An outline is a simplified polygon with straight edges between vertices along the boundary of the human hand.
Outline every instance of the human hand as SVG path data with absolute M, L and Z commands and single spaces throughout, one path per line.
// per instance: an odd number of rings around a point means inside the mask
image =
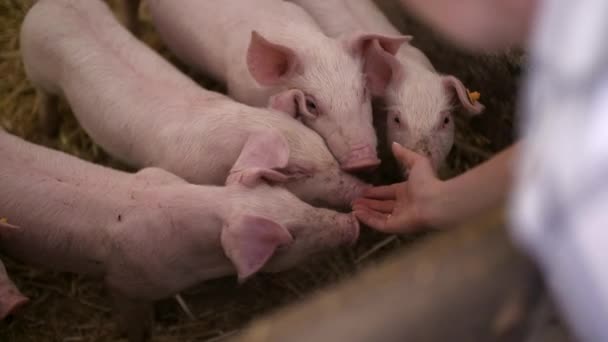
M 408 172 L 409 176 L 407 181 L 390 185 L 371 188 L 364 192 L 364 197 L 353 201 L 353 210 L 358 219 L 365 224 L 375 229 L 389 233 L 405 233 L 410 232 L 433 225 L 436 214 L 435 208 L 440 191 L 441 181 L 437 178 L 429 159 L 410 150 L 405 148 L 397 143 L 393 143 L 392 147 L 393 153 L 398 160 Z

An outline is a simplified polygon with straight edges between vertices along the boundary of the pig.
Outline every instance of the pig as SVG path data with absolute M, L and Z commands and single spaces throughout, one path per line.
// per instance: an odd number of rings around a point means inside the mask
M 63 153 L 29 143 L 0 130 L 0 187 L 4 190 L 0 202 L 0 212 L 10 215 L 12 222 L 21 227 L 19 233 L 0 229 L 0 248 L 10 256 L 22 261 L 59 271 L 76 273 L 102 279 L 114 299 L 116 312 L 131 341 L 145 341 L 150 326 L 153 301 L 169 297 L 204 280 L 235 274 L 241 283 L 259 271 L 276 272 L 291 267 L 317 253 L 352 243 L 358 238 L 359 226 L 353 215 L 310 206 L 282 187 L 267 185 L 262 172 L 257 171 L 249 177 L 250 185 L 244 185 L 238 177 L 230 178 L 225 186 L 194 185 L 162 169 L 146 168 L 134 173 L 128 173 L 93 164 Z
M 371 93 L 383 93 L 384 83 L 368 83 L 365 79 L 389 67 L 382 57 L 366 60 L 369 43 L 375 40 L 394 49 L 406 39 L 399 35 L 390 36 L 375 34 L 357 33 L 336 39 L 327 37 L 309 15 L 299 7 L 281 0 L 214 0 L 206 1 L 190 0 L 172 1 L 148 0 L 147 4 L 155 27 L 165 44 L 185 63 L 227 85 L 229 95 L 240 102 L 259 107 L 267 105 L 294 117 L 321 135 L 343 169 L 349 172 L 373 169 L 380 164 L 377 154 L 377 139 L 372 122 Z M 124 1 L 129 4 L 132 14 L 134 7 L 130 1 Z
M 352 175 L 342 170 L 320 136 L 293 118 L 276 110 L 253 107 L 241 104 L 224 95 L 203 89 L 122 27 L 103 1 L 40 0 L 27 14 L 21 30 L 21 50 L 27 76 L 46 100 L 62 95 L 66 98 L 80 124 L 98 145 L 114 157 L 136 168 L 160 167 L 196 184 L 222 185 L 231 171 L 246 184 L 254 174 L 262 173 L 265 179 L 275 184 L 282 184 L 307 203 L 345 209 L 368 185 Z M 42 114 L 55 115 L 52 109 L 42 106 Z
M 23 295 L 9 277 L 6 268 L 0 259 L 0 322 L 10 315 L 14 313 L 29 302 L 29 298 Z M 20 228 L 11 224 L 4 222 L 0 218 L 0 235 L 2 231 L 16 231 Z
M 452 115 L 454 107 L 452 99 L 454 95 L 467 112 L 473 115 L 481 113 L 485 108 L 481 103 L 470 99 L 467 90 L 460 80 L 451 75 L 443 75 L 437 72 L 427 57 L 418 49 L 408 43 L 398 46 L 396 51 L 384 48 L 377 41 L 371 43 L 368 53 L 368 62 L 374 64 L 375 59 L 387 61 L 389 66 L 383 72 L 382 77 L 389 80 L 381 97 L 387 109 L 386 136 L 388 147 L 392 142 L 396 142 L 429 158 L 434 168 L 439 169 L 444 162 L 454 142 L 454 119 Z M 347 32 L 363 31 L 392 36 L 402 34 L 388 20 L 372 0 L 288 0 L 303 8 L 314 17 L 317 22 L 328 36 L 340 36 Z

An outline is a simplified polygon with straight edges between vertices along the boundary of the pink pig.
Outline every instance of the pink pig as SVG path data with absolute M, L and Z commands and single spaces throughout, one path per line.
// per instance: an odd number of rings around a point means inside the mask
M 387 69 L 370 76 L 381 78 L 380 83 L 390 82 L 382 95 L 388 111 L 387 120 L 387 137 L 389 146 L 393 141 L 429 157 L 436 170 L 441 166 L 453 145 L 454 137 L 454 122 L 452 116 L 452 98 L 454 94 L 467 111 L 472 114 L 480 114 L 485 107 L 479 102 L 471 102 L 465 87 L 456 77 L 439 74 L 421 51 L 407 43 L 400 45 L 394 51 L 375 42 L 368 51 L 368 62 L 374 64 L 374 60 L 389 61 Z M 311 14 L 328 35 L 337 36 L 349 32 L 364 31 L 395 36 L 400 34 L 371 0 L 289 0 L 301 6 Z
M 28 77 L 41 92 L 47 110 L 54 94 L 64 94 L 83 128 L 110 154 L 138 168 L 150 166 L 161 167 L 195 184 L 224 184 L 230 170 L 245 183 L 260 174 L 269 181 L 283 184 L 305 202 L 346 208 L 367 185 L 342 170 L 320 136 L 293 118 L 277 111 L 246 106 L 218 93 L 204 90 L 124 29 L 102 1 L 59 1 L 40 1 L 27 15 L 21 31 L 21 49 Z
M 18 232 L 0 228 L 0 248 L 9 255 L 24 261 L 60 271 L 77 273 L 103 279 L 114 298 L 117 312 L 132 341 L 141 341 L 146 336 L 151 319 L 152 302 L 175 294 L 202 281 L 236 273 L 241 282 L 260 270 L 274 272 L 290 267 L 309 258 L 313 254 L 355 242 L 360 228 L 353 215 L 310 206 L 298 199 L 284 188 L 267 186 L 259 173 L 249 179 L 250 185 L 245 187 L 234 178 L 226 187 L 193 185 L 161 169 L 150 168 L 131 174 L 92 164 L 68 155 L 26 142 L 0 130 L 0 186 L 3 195 L 0 199 L 0 212 L 5 213 L 21 228 Z M 0 273 L 0 312 L 13 309 L 15 300 L 23 301 L 14 288 L 7 285 Z M 6 297 L 7 289 L 13 297 Z
M 0 321 L 4 319 L 15 312 L 24 305 L 29 302 L 29 299 L 22 294 L 9 277 L 4 265 L 0 260 Z M 0 221 L 0 234 L 4 231 L 14 232 L 19 230 L 19 228 L 11 224 Z
M 229 94 L 238 101 L 255 106 L 270 106 L 293 116 L 320 134 L 345 171 L 355 171 L 373 168 L 380 163 L 376 153 L 377 139 L 372 123 L 370 93 L 379 94 L 387 84 L 366 84 L 365 79 L 388 67 L 388 62 L 381 58 L 366 60 L 369 42 L 376 40 L 395 49 L 405 40 L 400 35 L 388 36 L 376 34 L 352 34 L 337 40 L 327 37 L 307 13 L 295 5 L 279 0 L 186 0 L 174 1 L 148 0 L 148 4 L 155 27 L 169 48 L 181 59 L 190 65 L 227 84 Z

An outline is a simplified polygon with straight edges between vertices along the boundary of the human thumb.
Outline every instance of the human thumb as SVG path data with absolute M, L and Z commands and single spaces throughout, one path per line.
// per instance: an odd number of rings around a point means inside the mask
M 402 165 L 403 168 L 407 169 L 411 169 L 415 163 L 424 157 L 404 147 L 397 142 L 393 142 L 392 146 L 392 150 L 395 157 Z

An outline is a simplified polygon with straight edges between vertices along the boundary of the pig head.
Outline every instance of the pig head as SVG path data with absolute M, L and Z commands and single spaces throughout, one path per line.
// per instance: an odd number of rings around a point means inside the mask
M 253 30 L 246 56 L 248 71 L 259 86 L 272 88 L 274 95 L 269 98 L 269 107 L 288 113 L 311 128 L 322 136 L 330 150 L 339 162 L 342 169 L 349 172 L 373 169 L 380 164 L 377 154 L 377 139 L 372 122 L 371 95 L 382 93 L 388 83 L 375 75 L 388 67 L 385 60 L 380 58 L 368 59 L 368 47 L 372 41 L 377 41 L 395 51 L 402 42 L 406 41 L 407 37 L 359 33 L 353 34 L 337 39 L 331 39 L 323 35 L 315 41 L 316 49 L 298 49 L 299 42 L 295 41 L 291 44 L 282 44 L 268 40 L 258 32 Z
M 29 299 L 22 294 L 11 280 L 3 263 L 0 260 L 0 321 L 4 319 L 15 312 L 24 305 L 28 303 Z M 18 227 L 7 223 L 0 219 L 0 234 L 13 233 L 18 232 Z
M 358 239 L 359 225 L 353 214 L 344 214 L 326 209 L 313 207 L 300 200 L 285 189 L 268 186 L 259 178 L 257 185 L 246 185 L 237 180 L 230 181 L 229 189 L 240 198 L 235 202 L 223 224 L 221 235 L 221 242 L 224 252 L 236 269 L 239 281 L 243 281 L 258 271 L 275 272 L 283 270 L 309 259 L 312 255 L 325 251 L 329 251 L 343 245 L 353 244 Z M 256 204 L 256 202 L 245 202 L 245 196 L 252 200 L 265 205 Z
M 408 148 L 428 157 L 431 161 L 434 168 L 438 169 L 444 162 L 453 144 L 454 138 L 454 123 L 453 112 L 457 104 L 461 104 L 469 114 L 474 115 L 481 113 L 485 108 L 482 104 L 471 99 L 466 88 L 456 77 L 447 75 L 440 75 L 426 66 L 402 54 L 394 55 L 388 52 L 377 43 L 373 43 L 370 49 L 370 59 L 384 59 L 389 67 L 380 75 L 389 83 L 383 96 L 387 112 L 387 138 L 389 146 L 392 142 L 397 142 Z
M 292 130 L 285 126 L 287 134 L 274 129 L 267 129 L 252 132 L 246 140 L 238 158 L 229 173 L 227 179 L 229 183 L 239 182 L 246 185 L 250 185 L 261 178 L 270 183 L 283 185 L 301 199 L 308 203 L 336 208 L 348 208 L 352 200 L 358 197 L 368 185 L 352 175 L 345 172 L 339 168 L 338 164 L 318 135 L 306 128 L 295 125 Z

